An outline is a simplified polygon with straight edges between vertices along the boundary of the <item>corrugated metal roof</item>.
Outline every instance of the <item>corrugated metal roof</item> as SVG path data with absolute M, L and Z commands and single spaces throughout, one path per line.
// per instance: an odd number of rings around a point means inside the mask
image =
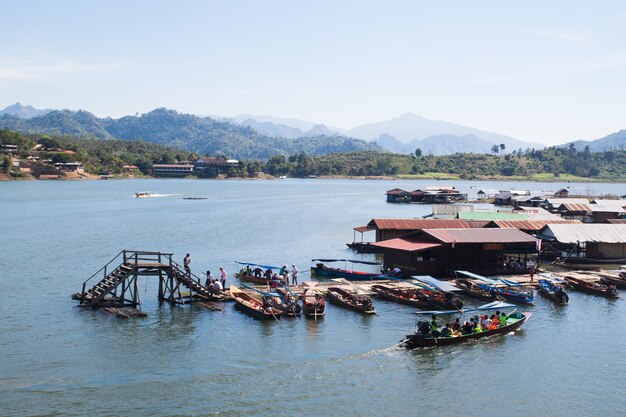
M 428 229 L 422 231 L 443 243 L 518 243 L 537 242 L 535 238 L 519 230 L 515 229 L 481 228 L 483 229 Z
M 367 226 L 361 226 L 353 228 L 356 231 L 362 233 L 374 230 L 375 229 L 372 229 Z
M 554 219 L 548 220 L 497 220 L 489 222 L 489 226 L 496 226 L 500 228 L 514 228 L 520 230 L 525 230 L 538 231 L 542 229 L 546 224 L 581 224 L 580 220 Z
M 386 195 L 396 195 L 401 194 L 408 193 L 408 192 L 402 189 L 398 188 L 393 188 L 395 189 L 389 190 L 386 193 Z
M 622 213 L 626 211 L 624 208 L 626 205 L 626 203 L 623 203 L 617 200 L 609 201 L 604 200 L 597 204 L 590 204 L 589 207 L 592 212 L 609 212 Z
M 428 228 L 434 229 L 447 228 L 469 228 L 468 223 L 463 220 L 454 219 L 450 220 L 446 219 L 414 219 L 392 218 L 385 219 L 381 218 L 375 218 L 368 223 L 368 227 L 380 230 L 420 230 Z
M 524 220 L 529 218 L 528 215 L 519 213 L 499 212 L 477 211 L 471 212 L 458 212 L 458 218 L 464 220 L 484 220 L 488 221 L 493 220 Z
M 585 198 L 551 198 L 549 197 L 544 200 L 553 206 L 556 207 L 562 204 L 589 204 L 589 200 Z
M 591 212 L 591 207 L 587 204 L 568 203 L 564 203 L 560 205 L 559 204 L 558 211 L 579 212 Z
M 562 243 L 592 242 L 611 243 L 626 243 L 626 224 L 548 224 L 542 230 L 540 235 L 548 239 L 554 239 Z
M 397 238 L 393 239 L 371 243 L 371 245 L 386 248 L 407 251 L 417 251 L 429 249 L 441 246 L 441 244 L 428 242 L 419 241 L 415 239 L 407 238 Z

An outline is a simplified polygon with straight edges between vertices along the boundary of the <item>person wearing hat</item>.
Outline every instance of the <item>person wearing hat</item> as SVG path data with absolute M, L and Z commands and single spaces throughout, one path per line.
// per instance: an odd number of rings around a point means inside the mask
M 292 277 L 292 285 L 297 285 L 298 283 L 298 281 L 297 280 L 299 271 L 295 265 L 296 264 L 292 264 L 292 271 L 291 269 Z

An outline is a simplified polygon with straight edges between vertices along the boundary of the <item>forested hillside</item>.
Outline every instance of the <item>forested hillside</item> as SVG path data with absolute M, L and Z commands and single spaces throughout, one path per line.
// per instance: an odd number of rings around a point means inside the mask
M 251 128 L 217 120 L 207 117 L 199 117 L 161 108 L 139 116 L 129 116 L 118 119 L 100 118 L 86 111 L 53 111 L 42 116 L 29 119 L 23 119 L 9 115 L 0 116 L 0 128 L 21 132 L 103 139 L 140 140 L 157 143 L 204 154 L 219 154 L 238 159 L 266 159 L 277 154 L 287 155 L 302 152 L 312 155 L 321 155 L 329 153 L 368 150 L 382 150 L 378 145 L 358 139 L 336 136 L 327 136 L 323 135 L 294 139 L 272 137 L 261 135 Z

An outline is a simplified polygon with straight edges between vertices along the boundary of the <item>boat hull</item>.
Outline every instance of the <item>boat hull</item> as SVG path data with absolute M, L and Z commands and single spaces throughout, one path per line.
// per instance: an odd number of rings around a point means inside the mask
M 501 334 L 506 334 L 519 328 L 531 317 L 532 313 L 524 312 L 526 313 L 517 313 L 521 317 L 513 323 L 507 325 L 496 329 L 457 337 L 443 337 L 439 338 L 427 337 L 423 337 L 417 334 L 407 335 L 403 341 L 403 345 L 408 348 L 448 346 L 451 345 L 460 344 L 469 340 L 479 339 Z
M 579 291 L 584 292 L 588 294 L 600 296 L 607 298 L 614 299 L 619 298 L 619 295 L 617 291 L 610 291 L 607 287 L 603 288 L 594 287 L 593 284 L 588 283 L 585 281 L 579 280 L 575 278 L 566 276 L 565 279 L 571 287 Z
M 328 297 L 330 301 L 337 305 L 360 313 L 367 314 L 376 314 L 376 312 L 372 305 L 371 307 L 367 307 L 362 304 L 354 303 L 349 302 L 348 298 L 348 293 L 340 289 L 331 286 L 328 290 Z
M 415 298 L 406 297 L 400 294 L 392 289 L 382 285 L 373 285 L 372 290 L 379 296 L 385 299 L 413 307 L 422 309 L 432 307 L 428 301 L 422 300 Z
M 384 275 L 373 273 L 364 272 L 347 270 L 337 268 L 319 267 L 311 267 L 311 273 L 318 276 L 328 278 L 344 278 L 348 280 L 359 281 L 382 279 L 388 279 L 388 277 Z
M 618 278 L 601 277 L 600 281 L 604 284 L 607 285 L 613 285 L 620 289 L 626 289 L 626 280 Z

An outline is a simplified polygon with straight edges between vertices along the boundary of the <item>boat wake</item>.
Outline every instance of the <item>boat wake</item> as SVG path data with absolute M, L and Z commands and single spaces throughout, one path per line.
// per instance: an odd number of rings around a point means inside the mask
M 151 193 L 148 195 L 143 195 L 137 196 L 139 195 L 135 195 L 132 197 L 141 198 L 153 198 L 168 197 L 180 195 L 182 194 L 155 194 Z

